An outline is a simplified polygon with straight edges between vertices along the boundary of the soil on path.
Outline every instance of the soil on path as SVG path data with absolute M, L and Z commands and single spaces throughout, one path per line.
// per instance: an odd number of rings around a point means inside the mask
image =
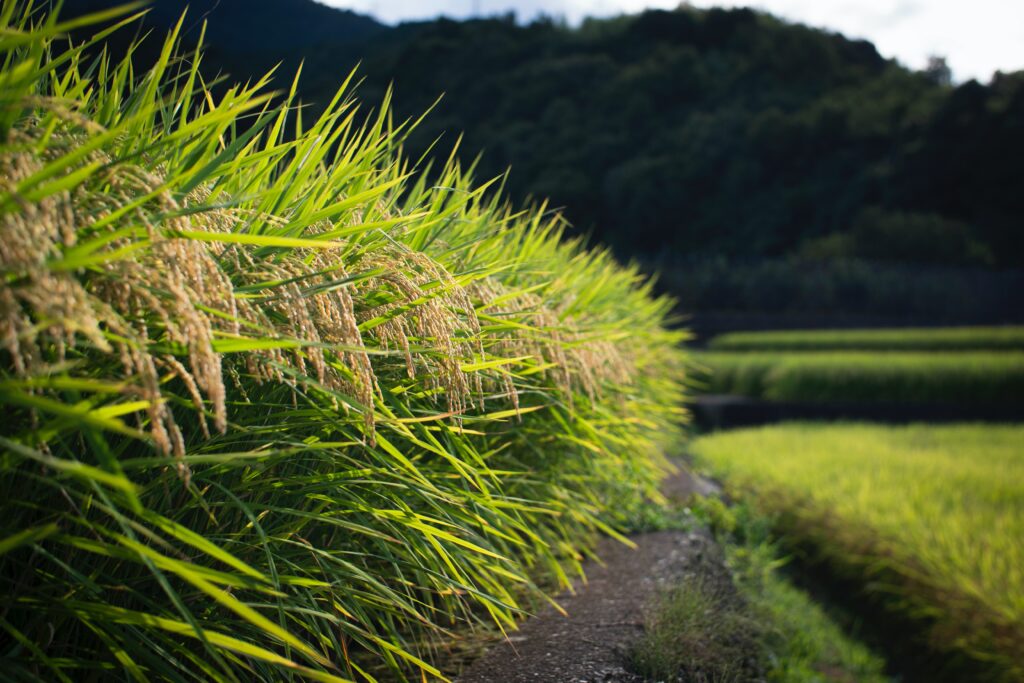
M 643 680 L 626 669 L 629 650 L 643 633 L 644 608 L 657 593 L 693 575 L 732 583 L 719 548 L 706 532 L 661 531 L 632 536 L 636 549 L 610 539 L 603 539 L 597 551 L 603 563 L 589 562 L 585 565 L 586 583 L 578 582 L 573 591 L 558 596 L 557 601 L 567 614 L 563 614 L 549 606 L 527 621 L 506 640 L 495 644 L 457 679 L 461 683 L 639 683 Z M 669 498 L 684 499 L 694 492 L 705 493 L 707 485 L 684 471 L 667 479 L 662 489 Z

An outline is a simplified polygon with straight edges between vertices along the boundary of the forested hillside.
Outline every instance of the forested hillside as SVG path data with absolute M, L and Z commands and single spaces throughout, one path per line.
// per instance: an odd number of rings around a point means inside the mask
M 725 261 L 733 272 L 742 263 L 744 281 L 763 280 L 765 268 L 783 271 L 784 284 L 769 284 L 773 308 L 789 306 L 803 289 L 822 289 L 799 279 L 807 269 L 827 270 L 828 292 L 840 292 L 820 303 L 870 313 L 882 304 L 868 291 L 873 280 L 895 278 L 913 292 L 896 312 L 937 313 L 920 302 L 944 294 L 934 286 L 953 277 L 968 300 L 952 309 L 1005 315 L 1013 304 L 998 295 L 1020 278 L 997 282 L 977 272 L 1024 266 L 1024 239 L 1018 225 L 1024 212 L 1024 177 L 1017 162 L 1024 153 L 1024 73 L 998 74 L 987 85 L 972 81 L 952 86 L 942 71 L 914 72 L 880 56 L 870 43 L 786 22 L 754 10 L 682 9 L 585 22 L 579 29 L 543 20 L 524 25 L 510 17 L 460 22 L 442 19 L 391 27 L 309 2 L 206 0 L 192 3 L 189 36 L 198 37 L 200 16 L 209 17 L 209 62 L 241 79 L 282 60 L 278 86 L 288 88 L 295 66 L 306 60 L 299 95 L 315 109 L 329 100 L 333 84 L 359 62 L 364 101 L 377 102 L 392 82 L 398 116 L 419 116 L 442 92 L 446 95 L 406 144 L 413 154 L 426 151 L 440 135 L 452 142 L 463 131 L 462 155 L 469 160 L 481 152 L 478 173 L 486 178 L 513 169 L 506 185 L 514 198 L 550 197 L 580 230 L 613 247 L 621 257 L 636 258 L 666 271 L 670 289 L 704 291 L 704 307 L 737 308 L 720 287 L 712 297 L 704 283 Z M 178 12 L 179 2 L 159 1 L 150 24 L 167 25 Z M 245 22 L 247 40 L 229 39 L 221 26 Z M 108 4 L 109 0 L 70 3 L 69 10 Z M 807 310 L 820 304 L 792 305 Z
M 417 112 L 442 90 L 451 94 L 416 138 L 425 143 L 444 130 L 466 129 L 466 149 L 485 149 L 484 173 L 512 164 L 511 189 L 519 195 L 553 196 L 582 229 L 594 225 L 598 234 L 624 252 L 656 253 L 665 249 L 735 255 L 780 255 L 799 248 L 822 254 L 936 262 L 1011 265 L 1023 262 L 1017 221 L 1024 208 L 1024 181 L 1009 150 L 1024 150 L 1024 77 L 1006 75 L 987 87 L 972 82 L 952 90 L 882 59 L 871 45 L 789 24 L 749 11 L 685 10 L 588 23 L 577 32 L 542 23 L 524 27 L 501 21 L 459 23 L 442 21 L 401 29 L 408 38 L 369 54 L 364 65 L 372 83 L 395 78 L 399 104 Z M 825 239 L 836 232 L 849 233 L 845 239 Z

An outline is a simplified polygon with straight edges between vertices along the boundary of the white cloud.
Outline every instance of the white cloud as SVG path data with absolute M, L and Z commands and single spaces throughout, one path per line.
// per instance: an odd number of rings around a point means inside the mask
M 701 7 L 751 5 L 789 19 L 871 40 L 883 55 L 893 57 L 912 68 L 922 68 L 930 55 L 945 55 L 959 81 L 972 77 L 986 81 L 995 70 L 1011 71 L 1024 68 L 1024 0 L 826 0 L 750 0 L 746 2 L 694 0 L 691 4 Z M 586 16 L 604 16 L 625 12 L 636 12 L 648 7 L 672 8 L 679 0 L 321 0 L 329 4 L 371 14 L 386 22 L 430 18 L 442 14 L 454 17 L 465 17 L 475 14 L 492 15 L 514 10 L 520 19 L 529 19 L 542 12 L 575 22 Z
M 916 0 L 864 0 L 857 2 L 842 0 L 813 1 L 809 0 L 754 0 L 758 6 L 791 19 L 840 31 L 851 36 L 866 38 L 874 42 L 882 54 L 895 57 L 908 66 L 920 69 L 931 55 L 945 55 L 958 79 L 977 78 L 986 81 L 997 68 L 1006 71 L 1024 69 L 1024 3 L 1007 0 Z

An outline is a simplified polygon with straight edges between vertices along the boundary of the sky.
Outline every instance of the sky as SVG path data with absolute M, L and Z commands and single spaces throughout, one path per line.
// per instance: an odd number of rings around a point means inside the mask
M 865 38 L 873 42 L 881 53 L 915 69 L 923 68 L 931 55 L 945 56 L 957 82 L 973 78 L 987 82 L 995 70 L 1010 71 L 1024 69 L 1024 0 L 751 0 L 744 2 L 693 0 L 690 4 L 697 7 L 724 6 L 749 6 L 768 11 L 787 19 L 840 32 L 852 38 Z M 320 0 L 328 4 L 370 14 L 385 22 L 430 18 L 443 14 L 455 18 L 501 14 L 514 10 L 519 20 L 528 20 L 543 12 L 575 23 L 585 16 L 605 16 L 651 8 L 673 8 L 680 0 Z

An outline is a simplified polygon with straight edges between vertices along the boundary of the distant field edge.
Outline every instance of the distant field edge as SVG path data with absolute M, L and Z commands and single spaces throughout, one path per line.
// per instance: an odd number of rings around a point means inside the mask
M 960 350 L 982 351 L 987 350 L 1024 350 L 1024 325 L 999 326 L 940 327 L 932 328 L 919 327 L 872 329 L 831 329 L 777 330 L 730 332 L 713 337 L 708 344 L 710 349 L 726 351 L 846 350 L 915 350 L 919 351 Z
M 715 394 L 695 397 L 689 405 L 695 424 L 702 429 L 722 429 L 758 426 L 787 421 L 866 421 L 895 425 L 922 422 L 932 423 L 977 422 L 997 423 L 1024 422 L 1024 403 L 1009 402 L 999 403 L 931 402 L 919 403 L 834 401 L 826 402 L 798 401 L 774 401 L 737 395 Z
M 857 350 L 756 351 L 741 352 L 712 350 L 695 354 L 691 379 L 695 387 L 705 394 L 728 394 L 775 401 L 828 403 L 833 402 L 907 404 L 937 403 L 987 405 L 1024 403 L 1024 352 L 1015 350 L 997 351 L 877 351 Z

